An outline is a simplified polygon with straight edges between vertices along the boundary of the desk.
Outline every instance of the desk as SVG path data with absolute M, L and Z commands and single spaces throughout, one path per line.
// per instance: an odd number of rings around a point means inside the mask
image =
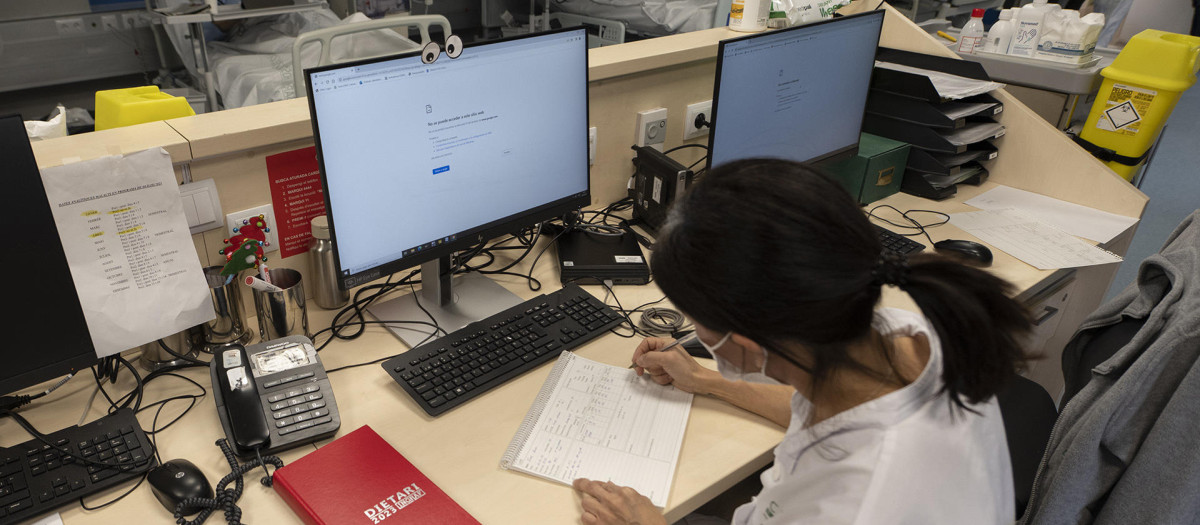
M 342 420 L 340 436 L 367 423 L 482 523 L 577 523 L 579 502 L 570 487 L 499 468 L 499 460 L 549 372 L 548 363 L 438 418 L 429 417 L 375 364 L 330 373 Z M 666 512 L 669 521 L 678 519 L 771 461 L 771 451 L 783 435 L 783 429 L 711 397 L 697 396 L 694 402 Z M 214 483 L 229 471 L 214 441 L 223 435 L 211 399 L 204 399 L 178 423 L 160 434 L 161 456 L 165 459 L 184 457 L 196 463 Z M 66 426 L 78 419 L 94 385 L 88 377 L 78 377 L 41 402 L 22 411 L 34 425 L 47 430 Z M 374 360 L 405 351 L 404 345 L 383 327 L 371 325 L 357 341 L 334 341 L 320 353 L 327 369 Z M 140 487 L 129 497 L 100 512 L 86 512 L 75 506 L 64 508 L 64 519 L 68 524 L 110 523 L 122 520 L 169 523 L 169 517 L 146 487 Z M 240 505 L 248 523 L 299 523 L 298 519 L 274 493 L 256 482 L 262 473 L 250 472 Z M 1016 284 L 1024 297 L 1065 271 L 1040 271 L 996 250 L 993 272 Z M 638 339 L 626 339 L 610 333 L 576 351 L 589 359 L 625 366 Z M 917 207 L 948 212 L 972 210 L 961 202 L 991 187 L 964 187 L 956 199 L 935 203 L 900 193 L 881 201 L 903 210 Z M 148 387 L 143 404 L 192 391 L 196 388 L 179 379 L 161 378 Z M 663 294 L 652 285 L 616 287 L 621 304 L 628 308 L 659 299 Z M 0 421 L 1 445 L 10 446 L 28 439 L 11 421 Z M 556 286 L 558 276 L 550 256 L 542 260 L 534 274 L 550 287 Z M 535 296 L 520 277 L 500 276 L 496 280 L 525 299 Z M 885 289 L 883 305 L 915 309 L 906 295 L 891 287 Z M 972 237 L 949 224 L 929 229 L 934 239 Z M 334 312 L 314 308 L 309 313 L 313 328 L 327 327 Z M 280 454 L 284 462 L 292 462 L 315 448 L 310 445 Z M 183 374 L 205 385 L 209 384 L 207 369 L 189 369 Z M 105 495 L 94 496 L 89 504 L 105 501 L 129 488 L 128 484 Z M 163 418 L 173 417 L 187 403 L 181 402 L 163 413 Z M 150 428 L 153 410 L 141 415 L 143 428 Z M 98 417 L 105 402 L 100 398 L 89 415 Z M 586 287 L 595 296 L 604 297 L 604 288 Z M 133 386 L 127 373 L 121 389 Z
M 570 487 L 498 468 L 501 457 L 549 372 L 548 363 L 438 418 L 429 418 L 376 364 L 330 373 L 342 420 L 339 437 L 367 423 L 482 523 L 577 523 L 580 503 Z M 758 417 L 711 398 L 696 397 L 666 514 L 675 520 L 770 462 L 771 452 L 784 430 Z M 165 460 L 182 457 L 195 462 L 214 484 L 230 470 L 214 442 L 223 435 L 210 395 L 175 425 L 160 434 L 160 456 Z M 95 384 L 86 373 L 22 412 L 35 427 L 48 430 L 76 423 Z M 62 509 L 66 524 L 134 522 L 139 523 L 170 523 L 169 516 L 145 485 L 110 508 L 91 513 L 72 505 Z M 383 327 L 373 326 L 353 342 L 334 341 L 320 353 L 327 369 L 376 359 L 405 351 L 405 346 Z M 301 523 L 272 490 L 258 484 L 260 470 L 247 475 L 246 489 L 240 503 L 246 523 Z M 577 350 L 586 358 L 626 366 L 638 339 L 626 339 L 610 333 Z M 179 379 L 160 378 L 147 387 L 143 405 L 173 395 L 195 391 L 195 387 Z M 627 308 L 663 297 L 654 285 L 638 287 L 616 287 L 621 301 Z M 0 419 L 0 445 L 11 446 L 29 439 L 13 422 Z M 548 286 L 558 286 L 553 257 L 543 257 L 535 274 Z M 518 277 L 501 277 L 497 280 L 525 299 L 537 295 Z M 314 309 L 309 312 L 313 328 L 328 326 L 334 312 Z M 89 499 L 89 506 L 106 501 L 132 486 L 128 484 Z M 286 464 L 315 449 L 311 445 L 280 454 Z M 210 384 L 206 368 L 182 372 L 203 385 Z M 99 417 L 106 403 L 101 396 L 88 417 Z M 150 428 L 153 410 L 140 414 L 143 428 Z M 163 419 L 176 415 L 186 401 L 164 411 Z M 126 372 L 116 393 L 133 385 Z M 588 291 L 603 298 L 603 287 L 591 286 Z M 220 516 L 213 516 L 208 523 L 222 523 Z

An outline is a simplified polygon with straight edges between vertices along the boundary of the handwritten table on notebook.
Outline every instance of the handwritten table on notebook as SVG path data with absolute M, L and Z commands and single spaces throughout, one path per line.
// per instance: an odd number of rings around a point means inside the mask
M 693 396 L 670 386 L 659 385 L 629 369 L 596 362 L 568 352 L 560 356 L 504 456 L 501 466 L 567 484 L 579 478 L 609 481 L 633 488 L 660 507 L 665 506 L 680 451 Z

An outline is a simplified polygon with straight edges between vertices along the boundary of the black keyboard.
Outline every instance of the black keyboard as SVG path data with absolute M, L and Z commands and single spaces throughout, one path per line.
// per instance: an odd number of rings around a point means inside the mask
M 880 241 L 885 249 L 906 255 L 919 252 L 925 249 L 924 245 L 909 238 L 877 225 L 872 225 L 876 228 Z
M 151 445 L 130 409 L 123 409 L 82 426 L 74 426 L 49 434 L 46 438 L 53 446 L 36 438 L 11 448 L 0 448 L 0 524 L 13 524 L 77 501 L 81 498 L 137 478 L 154 465 L 155 461 Z
M 521 374 L 557 357 L 561 352 L 571 350 L 601 335 L 625 318 L 574 283 L 567 283 L 561 290 L 539 296 L 480 321 L 471 324 L 384 362 L 382 366 L 429 415 L 437 416 Z

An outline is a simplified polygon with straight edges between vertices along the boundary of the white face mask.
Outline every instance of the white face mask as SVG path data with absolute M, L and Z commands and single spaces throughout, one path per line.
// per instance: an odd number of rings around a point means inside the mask
M 732 381 L 743 381 L 752 383 L 775 384 L 781 384 L 780 382 L 766 375 L 767 359 L 769 353 L 764 352 L 761 370 L 754 372 L 746 372 L 740 369 L 724 358 L 717 354 L 716 350 L 722 346 L 730 339 L 732 332 L 728 332 L 717 344 L 710 346 L 697 336 L 696 339 L 716 361 L 718 372 L 725 378 Z

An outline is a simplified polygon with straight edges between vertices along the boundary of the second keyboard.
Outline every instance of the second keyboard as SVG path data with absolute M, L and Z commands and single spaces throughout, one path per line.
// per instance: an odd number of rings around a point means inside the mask
M 624 320 L 623 316 L 575 284 L 569 283 L 560 290 L 536 297 L 485 319 L 466 326 L 382 363 L 383 367 L 429 416 L 437 416 L 557 356 L 564 351 L 571 350 L 601 335 Z

